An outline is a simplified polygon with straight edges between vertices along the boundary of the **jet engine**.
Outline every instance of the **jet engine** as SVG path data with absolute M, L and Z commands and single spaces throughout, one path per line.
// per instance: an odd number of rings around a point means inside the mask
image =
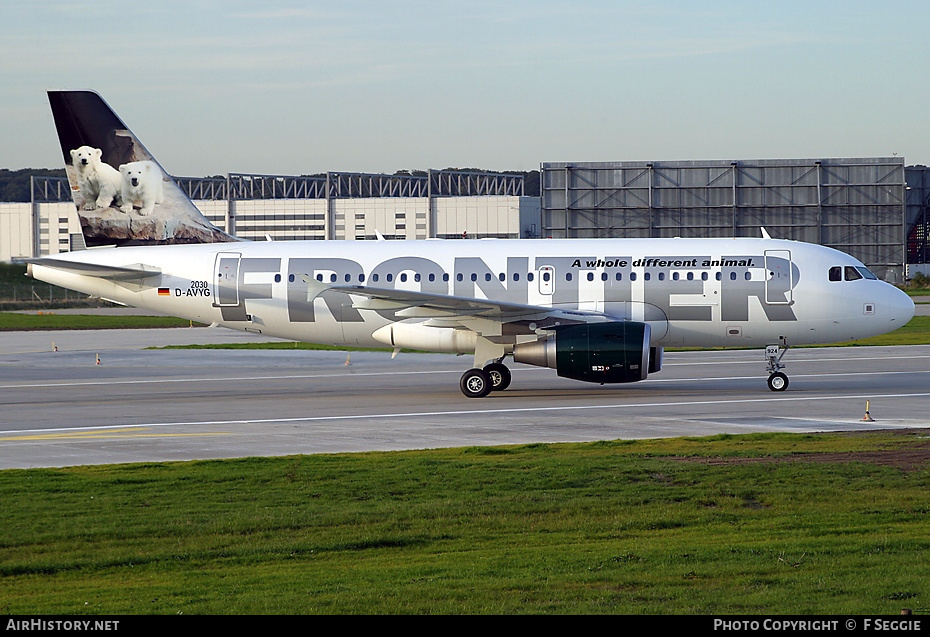
M 554 369 L 561 376 L 587 382 L 608 383 L 634 382 L 645 379 L 650 371 L 657 371 L 661 368 L 662 348 L 650 348 L 650 326 L 645 323 L 630 321 L 570 325 L 555 328 L 545 337 L 534 342 L 517 344 L 513 351 L 514 361 Z

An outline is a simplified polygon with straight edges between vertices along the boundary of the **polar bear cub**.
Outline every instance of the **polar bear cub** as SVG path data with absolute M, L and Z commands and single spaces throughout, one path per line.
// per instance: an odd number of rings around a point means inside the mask
M 107 208 L 121 196 L 122 181 L 119 171 L 101 160 L 102 153 L 101 149 L 88 146 L 83 146 L 70 151 L 80 191 L 84 201 L 84 209 Z
M 121 192 L 122 202 L 121 211 L 125 213 L 131 213 L 134 205 L 140 205 L 140 215 L 148 215 L 153 211 L 155 203 L 163 203 L 163 177 L 160 169 L 153 161 L 138 161 L 120 165 L 119 172 L 122 177 Z

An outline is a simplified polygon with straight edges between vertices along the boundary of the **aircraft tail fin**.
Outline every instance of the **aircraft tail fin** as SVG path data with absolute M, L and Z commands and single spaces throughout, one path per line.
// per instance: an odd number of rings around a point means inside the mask
M 99 95 L 91 91 L 49 91 L 48 95 L 74 200 L 87 247 L 107 245 L 129 245 L 230 242 L 239 240 L 211 224 Z

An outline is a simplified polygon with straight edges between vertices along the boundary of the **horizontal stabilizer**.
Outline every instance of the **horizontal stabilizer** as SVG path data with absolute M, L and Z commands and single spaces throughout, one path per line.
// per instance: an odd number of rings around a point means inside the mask
M 65 271 L 81 275 L 121 281 L 136 280 L 160 276 L 162 269 L 142 264 L 135 264 L 128 266 L 113 266 L 52 258 L 28 260 L 27 274 L 32 277 L 32 266 L 37 265 Z

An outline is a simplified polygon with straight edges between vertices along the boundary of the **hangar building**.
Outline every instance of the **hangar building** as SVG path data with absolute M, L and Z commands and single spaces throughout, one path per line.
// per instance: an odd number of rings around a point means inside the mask
M 930 183 L 925 166 L 905 167 L 903 158 L 895 158 L 621 162 L 543 163 L 541 174 L 541 230 L 546 237 L 715 237 L 758 236 L 764 226 L 771 236 L 831 246 L 858 258 L 885 280 L 902 281 L 906 264 L 927 263 L 927 205 Z

